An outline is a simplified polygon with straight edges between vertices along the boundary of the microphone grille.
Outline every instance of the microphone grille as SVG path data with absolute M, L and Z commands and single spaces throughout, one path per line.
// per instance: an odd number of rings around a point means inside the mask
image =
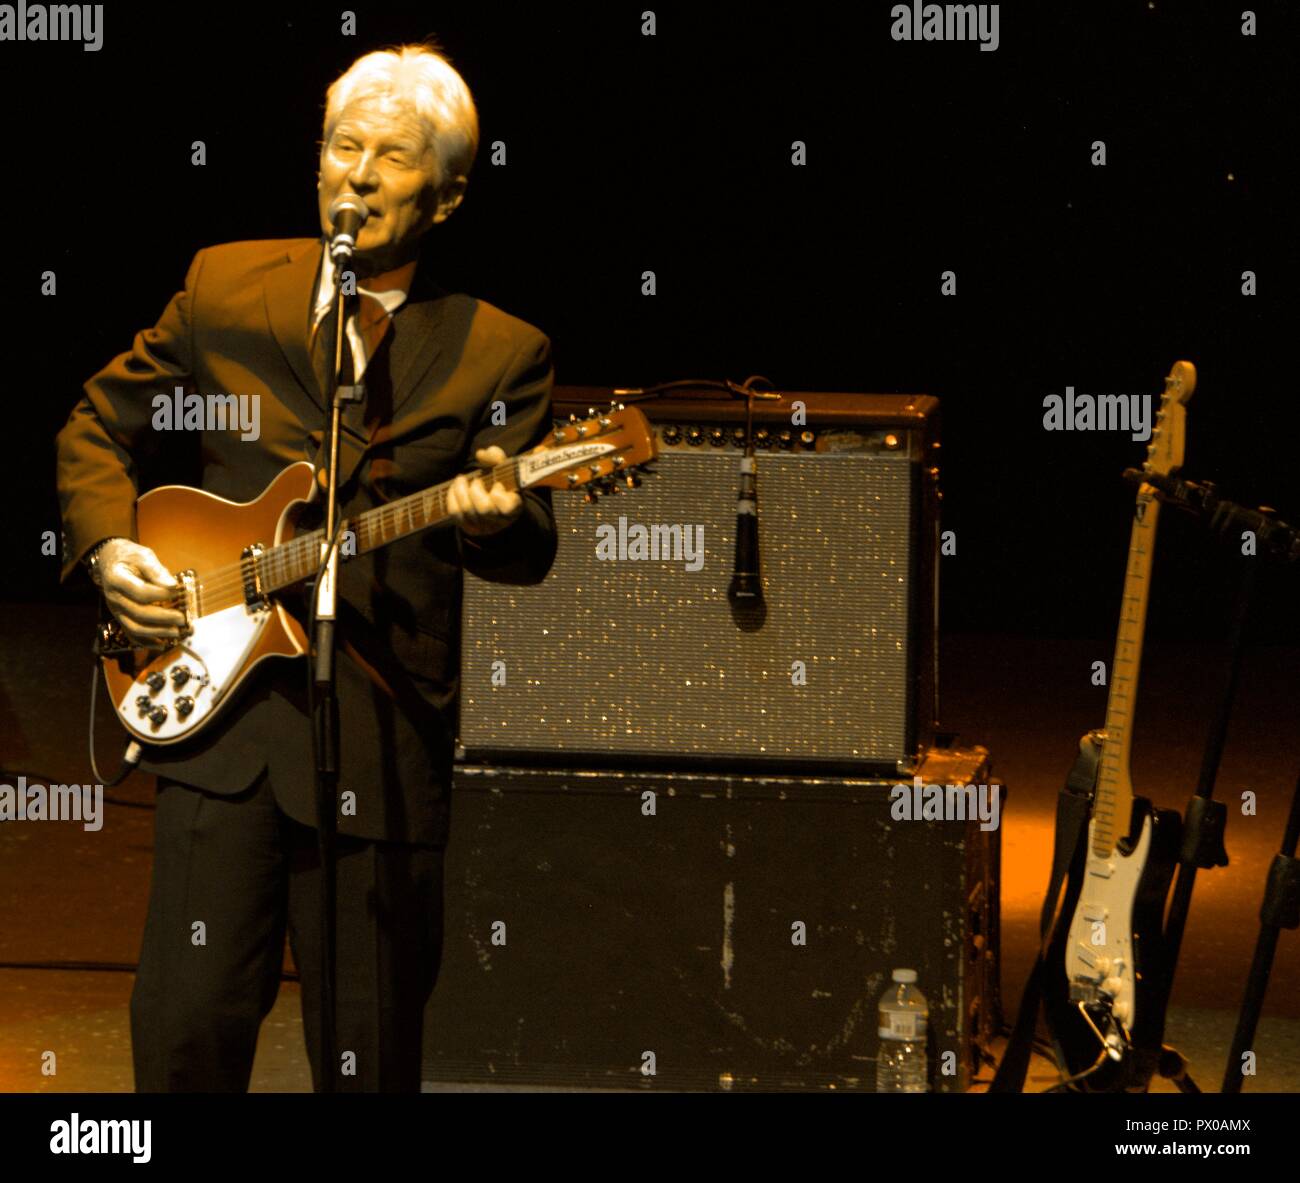
M 336 224 L 341 214 L 345 212 L 353 212 L 358 215 L 361 224 L 364 224 L 369 215 L 369 209 L 361 198 L 353 194 L 340 194 L 330 205 L 327 212 L 331 224 Z

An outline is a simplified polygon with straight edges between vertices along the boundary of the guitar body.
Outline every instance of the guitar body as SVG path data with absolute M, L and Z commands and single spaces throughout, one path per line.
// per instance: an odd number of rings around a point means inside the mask
M 1163 941 L 1164 910 L 1181 842 L 1181 822 L 1177 811 L 1154 809 L 1148 799 L 1135 797 L 1129 832 L 1108 858 L 1100 858 L 1091 850 L 1095 821 L 1089 824 L 1089 848 L 1083 867 L 1077 903 L 1067 924 L 1062 916 L 1049 951 L 1048 965 L 1054 968 L 1044 989 L 1044 1011 L 1058 1061 L 1071 1077 L 1095 1066 L 1108 1036 L 1112 1047 L 1123 1052 L 1121 1059 L 1109 1059 L 1077 1085 L 1087 1092 L 1146 1088 L 1162 1048 L 1168 974 Z
M 103 659 L 103 671 L 112 701 L 122 723 L 135 738 L 157 745 L 174 744 L 192 736 L 230 701 L 248 673 L 265 658 L 301 656 L 309 649 L 302 626 L 274 600 L 268 603 L 238 604 L 213 612 L 187 611 L 192 634 L 164 649 L 136 649 Z M 293 536 L 293 510 L 313 496 L 313 467 L 302 461 L 283 470 L 254 502 L 235 503 L 197 489 L 169 485 L 148 492 L 137 501 L 137 536 L 179 580 L 182 572 L 206 572 L 239 563 L 243 549 L 254 543 L 275 546 Z
M 138 740 L 157 745 L 177 744 L 194 736 L 228 705 L 250 671 L 266 658 L 302 656 L 310 649 L 305 630 L 275 595 L 319 576 L 326 542 L 323 528 L 297 530 L 301 509 L 316 498 L 315 468 L 304 461 L 285 468 L 254 501 L 239 504 L 191 487 L 169 486 L 150 491 L 137 501 L 137 541 L 150 548 L 179 582 L 170 604 L 183 610 L 190 633 L 179 641 L 150 649 L 135 647 L 115 619 L 102 624 L 97 647 L 113 706 L 124 727 Z M 655 435 L 642 411 L 617 405 L 607 413 L 555 427 L 544 442 L 491 470 L 492 485 L 513 492 L 532 487 L 568 490 L 582 487 L 589 502 L 602 494 L 640 485 L 638 473 L 658 456 Z M 456 518 L 448 506 L 455 479 L 391 501 L 337 523 L 348 544 L 334 549 L 328 577 L 345 556 L 365 553 Z

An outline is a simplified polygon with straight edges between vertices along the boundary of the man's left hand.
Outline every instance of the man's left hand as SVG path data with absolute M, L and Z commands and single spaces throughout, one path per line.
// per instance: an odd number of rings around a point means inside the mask
M 494 481 L 490 489 L 486 488 L 482 475 L 476 475 L 471 479 L 462 473 L 453 482 L 447 498 L 448 512 L 463 533 L 472 536 L 484 536 L 496 533 L 504 529 L 520 515 L 523 504 L 521 496 Z M 498 445 L 476 451 L 476 461 L 486 470 L 506 461 L 506 453 Z

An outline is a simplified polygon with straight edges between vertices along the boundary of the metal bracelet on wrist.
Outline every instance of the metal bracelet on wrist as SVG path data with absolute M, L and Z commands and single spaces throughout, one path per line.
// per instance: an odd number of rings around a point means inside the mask
M 83 560 L 89 577 L 96 586 L 102 586 L 99 568 L 99 558 L 101 550 L 114 538 L 106 538 L 92 548 Z

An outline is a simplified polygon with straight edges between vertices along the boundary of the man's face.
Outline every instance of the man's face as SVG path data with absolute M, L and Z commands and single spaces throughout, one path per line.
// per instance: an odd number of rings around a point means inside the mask
M 358 270 L 382 271 L 415 257 L 417 241 L 431 226 L 447 218 L 463 196 L 465 177 L 443 181 L 436 154 L 428 143 L 422 122 L 405 106 L 390 98 L 359 99 L 344 110 L 322 150 L 320 162 L 319 209 L 322 229 L 327 236 L 332 230 L 328 215 L 329 206 L 340 194 L 354 194 L 365 202 L 371 213 L 357 239 Z

